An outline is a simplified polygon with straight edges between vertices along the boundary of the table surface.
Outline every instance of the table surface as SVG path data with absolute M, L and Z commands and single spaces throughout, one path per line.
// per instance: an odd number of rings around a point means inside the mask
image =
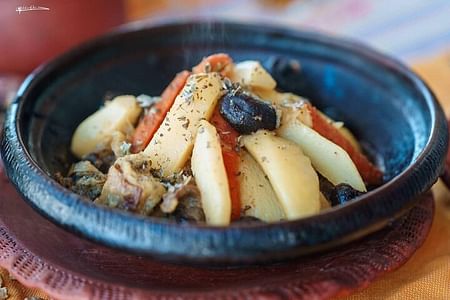
M 395 1 L 387 0 L 291 1 L 287 0 L 241 1 L 234 0 L 228 1 L 220 0 L 204 1 L 200 0 L 178 1 L 169 0 L 163 1 L 123 0 L 123 13 L 125 19 L 117 22 L 153 19 L 199 16 L 206 18 L 224 18 L 242 21 L 254 21 L 281 24 L 295 28 L 317 30 L 362 41 L 405 62 L 418 72 L 431 87 L 442 104 L 447 115 L 450 116 L 450 18 L 450 0 L 399 0 Z M 450 192 L 439 182 L 432 188 L 436 198 L 436 214 L 430 234 L 425 243 L 410 260 L 400 269 L 383 277 L 372 284 L 366 289 L 347 298 L 352 299 L 450 299 L 450 211 Z M 8 289 L 9 299 L 21 299 L 32 296 L 45 297 L 42 292 L 25 288 L 18 282 L 9 278 L 5 270 L 0 270 L 3 283 Z M 14 90 L 22 73 L 8 79 L 1 79 L 1 74 L 6 72 L 0 67 L 0 96 L 9 98 L 13 95 L 1 93 L 6 90 Z M 100 7 L 93 10 L 86 10 L 86 14 L 98 14 Z M 59 13 L 50 7 L 49 13 Z M 52 55 L 65 49 L 61 48 L 55 51 Z

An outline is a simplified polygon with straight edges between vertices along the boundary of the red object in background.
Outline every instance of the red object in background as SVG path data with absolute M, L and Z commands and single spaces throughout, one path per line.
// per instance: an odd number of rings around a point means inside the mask
M 20 75 L 25 75 L 45 61 L 57 55 L 82 42 L 107 31 L 113 27 L 124 23 L 125 19 L 123 0 L 98 0 L 94 1 L 76 0 L 45 0 L 41 1 L 17 0 L 9 0 L 0 2 L 0 73 L 12 73 Z M 47 8 L 49 10 L 30 10 L 38 7 Z

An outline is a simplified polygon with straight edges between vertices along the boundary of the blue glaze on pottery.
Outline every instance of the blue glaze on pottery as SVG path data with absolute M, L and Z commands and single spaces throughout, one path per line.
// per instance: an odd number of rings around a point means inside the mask
M 448 140 L 446 124 L 442 110 L 425 84 L 407 68 L 395 61 L 358 44 L 316 34 L 273 27 L 227 23 L 204 23 L 199 21 L 154 26 L 140 29 L 123 29 L 88 43 L 39 68 L 24 82 L 7 114 L 2 144 L 2 154 L 8 175 L 27 201 L 40 212 L 57 224 L 100 243 L 138 253 L 178 262 L 209 263 L 251 263 L 284 259 L 329 248 L 367 234 L 383 226 L 415 203 L 417 196 L 430 188 L 442 171 Z M 146 218 L 119 211 L 98 207 L 63 188 L 51 176 L 58 171 L 65 173 L 73 159 L 69 151 L 71 136 L 77 125 L 101 105 L 105 99 L 122 94 L 141 94 L 158 95 L 176 73 L 195 64 L 204 56 L 219 51 L 227 52 L 236 60 L 255 59 L 263 62 L 277 80 L 279 89 L 300 94 L 310 99 L 317 106 L 344 121 L 355 133 L 367 150 L 385 170 L 385 184 L 358 198 L 314 216 L 294 221 L 269 224 L 235 224 L 227 228 L 174 224 L 166 220 Z M 301 63 L 301 72 L 284 72 L 274 67 L 274 57 L 295 59 Z

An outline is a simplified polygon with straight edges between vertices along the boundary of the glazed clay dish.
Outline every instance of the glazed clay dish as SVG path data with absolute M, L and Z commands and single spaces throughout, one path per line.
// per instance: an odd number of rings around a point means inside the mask
M 106 245 L 170 261 L 207 264 L 214 263 L 226 264 L 270 262 L 325 250 L 374 232 L 404 213 L 415 204 L 418 196 L 428 190 L 442 172 L 448 137 L 444 115 L 431 92 L 417 76 L 401 64 L 359 44 L 316 34 L 273 27 L 221 22 L 209 24 L 198 21 L 155 25 L 142 28 L 124 28 L 87 43 L 40 67 L 24 81 L 7 115 L 2 143 L 2 155 L 8 175 L 26 201 L 50 220 L 77 234 Z

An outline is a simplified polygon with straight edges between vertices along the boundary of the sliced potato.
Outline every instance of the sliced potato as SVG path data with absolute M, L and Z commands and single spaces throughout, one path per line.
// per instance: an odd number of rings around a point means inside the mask
M 261 168 L 258 164 L 248 152 L 242 149 L 240 155 L 239 178 L 241 202 L 241 210 L 245 216 L 251 216 L 267 222 L 272 222 L 286 219 L 285 214 L 269 181 Z
M 355 189 L 362 192 L 366 191 L 365 185 L 355 165 L 345 150 L 322 136 L 318 133 L 301 122 L 293 120 L 291 122 L 285 123 L 277 130 L 278 135 L 294 142 L 298 144 L 306 155 L 310 158 L 315 169 L 335 185 L 342 183 L 347 183 Z
M 270 90 L 276 88 L 276 82 L 272 77 L 263 67 L 258 61 L 245 61 L 235 65 L 230 78 L 233 82 L 237 82 L 243 84 L 243 85 L 257 88 L 268 89 Z
M 190 76 L 186 85 L 176 99 L 172 107 L 166 116 L 163 122 L 144 151 L 150 157 L 153 169 L 160 168 L 163 176 L 170 176 L 180 171 L 184 166 L 191 154 L 195 137 L 200 120 L 204 119 L 209 120 L 219 99 L 222 94 L 222 82 L 218 73 L 203 73 Z
M 231 216 L 231 201 L 227 176 L 223 160 L 221 147 L 219 138 L 215 127 L 203 119 L 200 123 L 193 150 L 191 161 L 191 165 L 194 177 L 201 194 L 201 200 L 206 219 L 207 224 L 216 225 L 229 225 Z
M 280 115 L 281 117 L 279 121 L 280 125 L 287 122 L 291 119 L 296 119 L 311 127 L 312 125 L 312 120 L 311 115 L 304 104 L 309 101 L 297 95 L 290 93 L 281 93 L 274 90 L 253 89 L 252 92 L 261 99 L 272 103 L 281 113 Z
M 286 92 L 279 92 L 273 89 L 272 90 L 266 89 L 257 88 L 253 88 L 252 91 L 255 94 L 260 98 L 264 100 L 272 102 L 272 104 L 278 107 L 285 107 L 289 108 L 290 107 L 301 106 L 301 104 L 309 101 L 302 97 L 292 93 Z
M 335 121 L 325 114 L 319 111 L 318 111 L 321 116 L 330 123 L 341 132 L 342 135 L 349 141 L 352 146 L 360 152 L 362 152 L 362 149 L 359 143 L 353 134 L 349 129 L 345 127 L 343 122 L 339 122 Z
M 361 146 L 356 138 L 350 130 L 344 126 L 342 126 L 339 128 L 338 129 L 341 133 L 351 144 L 355 149 L 362 153 L 363 151 Z
M 241 140 L 245 147 L 256 160 L 267 176 L 275 192 L 286 215 L 287 219 L 294 219 L 312 215 L 318 212 L 320 208 L 319 193 L 319 182 L 318 177 L 315 171 L 312 167 L 309 158 L 303 155 L 301 148 L 291 141 L 278 137 L 267 131 L 261 130 L 254 134 L 242 137 Z
M 312 127 L 312 119 L 306 108 L 302 104 L 309 101 L 306 99 L 292 93 L 283 93 L 272 90 L 260 89 L 256 88 L 251 91 L 263 100 L 269 101 L 279 109 L 282 110 L 281 125 L 290 119 L 295 118 L 299 120 L 309 127 Z M 336 122 L 322 112 L 320 114 L 331 123 L 345 136 L 355 149 L 361 152 L 361 146 L 350 130 L 344 126 L 343 122 Z
M 106 102 L 104 106 L 84 120 L 76 129 L 71 142 L 71 150 L 73 154 L 80 158 L 88 154 L 109 146 L 114 132 L 118 131 L 126 135 L 136 122 L 141 112 L 141 108 L 138 104 L 134 96 L 127 95 L 115 97 L 111 102 Z

